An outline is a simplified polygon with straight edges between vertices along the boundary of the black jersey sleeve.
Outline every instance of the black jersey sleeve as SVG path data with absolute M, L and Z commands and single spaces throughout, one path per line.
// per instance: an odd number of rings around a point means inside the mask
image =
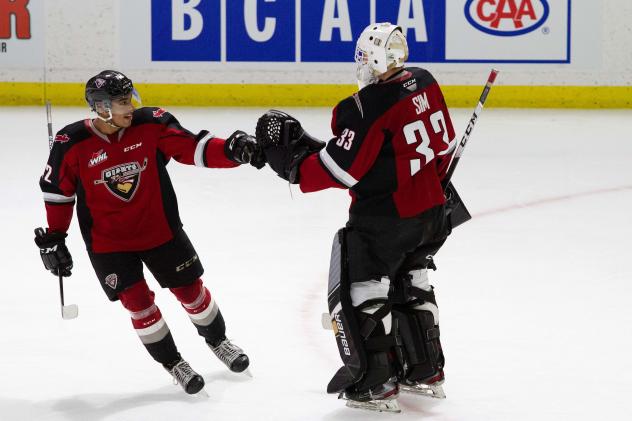
M 357 93 L 337 105 L 333 112 L 332 121 L 332 131 L 335 137 L 330 140 L 325 148 L 320 151 L 319 158 L 323 166 L 335 180 L 349 188 L 353 187 L 363 177 L 373 164 L 382 146 L 383 138 L 381 132 L 372 130 L 375 126 L 376 121 L 364 115 L 363 106 Z
M 77 123 L 67 126 L 56 134 L 50 152 L 43 174 L 40 178 L 39 183 L 44 196 L 44 201 L 48 204 L 74 204 L 78 174 L 78 164 L 73 149 L 75 145 L 89 136 L 82 122 Z
M 80 142 L 91 137 L 83 122 L 77 122 L 62 129 L 56 135 L 42 176 L 38 182 L 43 193 L 49 230 L 66 232 L 70 224 L 76 199 L 76 194 L 79 175 L 79 165 L 75 146 Z

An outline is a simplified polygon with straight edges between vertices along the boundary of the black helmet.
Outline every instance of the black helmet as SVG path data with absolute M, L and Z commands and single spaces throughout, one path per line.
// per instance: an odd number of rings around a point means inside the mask
M 119 98 L 135 92 L 132 81 L 120 72 L 113 70 L 104 70 L 97 75 L 89 79 L 86 84 L 85 93 L 86 100 L 92 110 L 96 112 L 95 103 L 103 101 L 107 108 L 111 108 L 111 100 Z

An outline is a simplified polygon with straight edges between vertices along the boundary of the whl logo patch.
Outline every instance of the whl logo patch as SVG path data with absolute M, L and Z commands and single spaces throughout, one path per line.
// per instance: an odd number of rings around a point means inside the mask
M 101 150 L 98 151 L 92 154 L 92 158 L 89 160 L 88 167 L 93 167 L 107 160 L 107 153 L 101 149 Z
M 131 162 L 115 166 L 102 171 L 101 179 L 93 181 L 95 185 L 99 185 L 103 184 L 111 193 L 120 199 L 127 202 L 131 200 L 137 190 L 140 183 L 142 171 L 146 170 L 148 159 L 145 158 L 142 166 L 137 162 Z
M 548 0 L 467 0 L 465 7 L 465 15 L 469 23 L 477 29 L 488 34 L 498 36 L 517 36 L 526 34 L 534 31 L 542 26 L 548 18 L 550 10 Z

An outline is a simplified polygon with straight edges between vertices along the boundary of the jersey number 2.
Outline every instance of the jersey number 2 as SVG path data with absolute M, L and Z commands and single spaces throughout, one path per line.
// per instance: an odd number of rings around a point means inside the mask
M 417 120 L 402 127 L 407 144 L 411 145 L 418 143 L 418 135 L 421 139 L 421 143 L 416 147 L 416 152 L 425 157 L 425 165 L 432 161 L 435 157 L 435 153 L 430 147 L 430 138 L 427 130 L 422 120 Z M 450 143 L 447 139 L 448 135 L 446 129 L 445 118 L 442 110 L 433 113 L 430 117 L 431 124 L 435 134 L 440 134 L 443 130 L 443 142 Z M 421 160 L 417 158 L 410 160 L 411 177 L 421 170 Z

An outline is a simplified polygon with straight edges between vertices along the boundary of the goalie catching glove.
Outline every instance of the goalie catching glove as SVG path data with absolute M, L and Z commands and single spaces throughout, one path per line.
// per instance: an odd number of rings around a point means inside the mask
M 299 183 L 299 168 L 304 159 L 325 147 L 325 143 L 310 136 L 296 119 L 286 113 L 276 110 L 270 110 L 259 118 L 256 128 L 256 138 L 263 150 L 266 160 L 272 169 L 282 178 L 293 184 Z

